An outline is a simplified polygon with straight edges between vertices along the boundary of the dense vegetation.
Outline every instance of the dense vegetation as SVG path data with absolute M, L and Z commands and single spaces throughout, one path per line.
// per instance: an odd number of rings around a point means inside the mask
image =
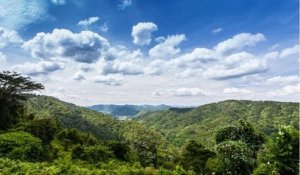
M 290 125 L 298 130 L 299 128 L 298 122 L 299 114 L 299 103 L 276 102 L 268 101 L 254 101 L 232 100 L 204 105 L 196 108 L 174 108 L 164 111 L 141 113 L 137 119 L 137 120 L 149 127 L 159 130 L 172 143 L 178 146 L 182 146 L 190 139 L 195 139 L 200 141 L 207 146 L 211 146 L 215 144 L 215 133 L 222 128 L 231 125 L 236 125 L 239 119 L 245 120 L 251 123 L 257 129 L 267 135 L 271 135 L 272 133 L 277 132 L 280 125 Z
M 247 109 L 250 105 L 240 104 L 239 108 L 226 108 L 222 109 L 209 107 L 210 110 L 199 114 L 211 114 L 207 116 L 201 115 L 191 116 L 202 109 L 173 109 L 159 113 L 162 118 L 157 119 L 153 113 L 147 113 L 139 118 L 143 123 L 135 121 L 119 120 L 104 114 L 68 103 L 63 102 L 53 97 L 30 95 L 24 93 L 44 88 L 41 84 L 35 83 L 15 73 L 3 72 L 0 76 L 0 82 L 4 82 L 1 77 L 5 77 L 5 83 L 0 84 L 1 112 L 1 122 L 8 122 L 0 124 L 0 175 L 19 174 L 49 175 L 56 174 L 77 175 L 118 174 L 159 174 L 168 175 L 175 174 L 179 175 L 190 174 L 255 174 L 259 175 L 266 174 L 298 174 L 299 134 L 295 119 L 299 115 L 295 109 L 297 105 L 293 103 L 278 103 L 272 102 L 276 107 L 269 106 L 268 110 L 256 110 L 265 111 L 263 116 L 257 115 L 257 120 L 262 120 L 263 117 L 275 119 L 276 115 L 280 116 L 277 121 L 290 126 L 281 126 L 274 121 L 257 125 L 259 121 L 251 120 L 250 114 L 246 115 Z M 205 133 L 213 133 L 209 130 L 202 133 L 208 137 L 207 141 L 198 133 L 199 138 L 192 134 L 176 138 L 172 137 L 171 132 L 180 136 L 181 130 L 194 124 L 205 125 L 201 122 L 207 121 L 207 125 L 212 124 L 209 118 L 221 122 L 218 118 L 226 114 L 233 114 L 233 109 L 238 116 L 231 120 L 226 120 L 230 115 L 225 116 L 224 123 L 215 123 L 218 127 L 209 125 L 214 132 L 211 136 Z M 10 84 L 27 88 L 16 91 L 10 91 Z M 281 106 L 280 113 L 265 113 L 272 111 L 277 111 L 277 106 Z M 242 102 L 253 105 L 249 110 L 254 110 L 253 102 Z M 222 103 L 237 103 L 236 100 Z M 170 125 L 175 122 L 176 130 Z M 172 119 L 170 113 L 177 114 Z M 169 125 L 159 125 L 169 121 Z M 288 116 L 285 120 L 281 119 L 284 115 Z M 152 124 L 150 117 L 155 119 Z M 185 120 L 179 118 L 186 116 Z M 14 98 L 14 104 L 10 103 Z

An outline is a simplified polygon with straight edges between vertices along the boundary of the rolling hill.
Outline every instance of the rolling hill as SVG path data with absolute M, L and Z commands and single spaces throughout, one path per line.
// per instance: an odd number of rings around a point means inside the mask
M 214 145 L 214 133 L 219 129 L 225 126 L 235 124 L 240 119 L 245 119 L 254 125 L 254 127 L 268 135 L 274 132 L 279 125 L 291 125 L 299 129 L 298 123 L 299 111 L 299 103 L 264 101 L 249 101 L 229 100 L 221 102 L 204 105 L 196 108 L 173 108 L 163 111 L 150 112 L 140 113 L 135 120 L 140 122 L 147 126 L 155 129 L 162 133 L 172 144 L 179 146 L 183 145 L 187 140 L 192 139 L 200 140 L 204 144 L 208 146 Z
M 164 140 L 161 135 L 154 131 L 145 127 L 141 124 L 135 121 L 122 121 L 115 118 L 107 114 L 104 114 L 84 107 L 80 107 L 70 103 L 67 103 L 53 97 L 45 96 L 29 96 L 25 104 L 26 113 L 29 115 L 35 116 L 35 118 L 53 118 L 57 120 L 61 123 L 64 128 L 75 128 L 81 131 L 92 134 L 99 139 L 104 140 L 131 141 L 139 137 L 141 133 L 150 135 L 159 142 Z
M 111 104 L 107 105 L 103 104 L 99 104 L 99 105 L 88 106 L 87 108 L 100 112 L 104 113 L 109 114 L 116 117 L 121 116 L 133 117 L 134 116 L 140 112 L 143 111 L 158 111 L 165 110 L 170 108 L 170 106 L 165 105 L 161 104 L 163 105 L 117 105 Z

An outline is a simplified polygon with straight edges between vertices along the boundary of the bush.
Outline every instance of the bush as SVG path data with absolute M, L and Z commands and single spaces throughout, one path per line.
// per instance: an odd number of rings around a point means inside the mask
M 69 146 L 78 144 L 83 145 L 94 145 L 98 142 L 96 138 L 89 134 L 82 133 L 76 129 L 72 128 L 70 129 L 65 129 L 58 133 L 56 138 L 64 145 L 65 150 L 68 150 L 69 148 Z
M 60 129 L 59 123 L 53 120 L 54 119 L 47 118 L 44 118 L 40 119 L 35 119 L 31 121 L 25 126 L 25 130 L 30 133 L 36 137 L 40 138 L 43 142 L 44 144 L 48 144 L 51 142 L 55 135 Z
M 227 174 L 231 174 L 238 175 L 236 174 L 242 175 L 246 175 L 251 174 L 252 171 L 255 165 L 254 152 L 248 147 L 246 143 L 239 141 L 226 141 L 216 145 L 216 149 L 219 156 L 222 161 L 222 163 L 224 166 L 224 173 Z
M 25 132 L 6 132 L 8 133 L 0 134 L 0 157 L 2 157 L 6 156 L 12 159 L 17 159 L 31 161 L 38 161 L 45 160 L 45 153 L 43 149 L 42 141 L 40 139 L 33 136 L 29 133 Z
M 72 150 L 72 158 L 75 159 L 79 159 L 87 161 L 91 163 L 95 163 L 101 161 L 105 161 L 109 159 L 109 158 L 113 158 L 114 156 L 110 150 L 106 147 L 100 146 L 101 145 L 93 146 L 86 146 L 76 145 Z

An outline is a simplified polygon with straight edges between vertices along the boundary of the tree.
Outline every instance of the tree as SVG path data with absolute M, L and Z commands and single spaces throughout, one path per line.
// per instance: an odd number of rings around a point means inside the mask
M 5 71 L 0 73 L 0 129 L 5 130 L 9 128 L 18 122 L 20 115 L 22 111 L 22 104 L 21 102 L 25 99 L 23 95 L 25 93 L 27 93 L 32 91 L 44 89 L 44 87 L 42 84 L 31 81 L 29 77 L 24 77 L 19 74 L 15 72 L 14 72 Z
M 30 161 L 40 161 L 47 158 L 43 149 L 42 141 L 39 139 L 26 132 L 5 132 L 7 133 L 0 134 L 0 157 L 4 157 L 5 156 L 10 158 L 13 159 L 25 160 Z
M 266 174 L 270 171 L 275 172 L 278 174 L 290 175 L 299 174 L 299 158 L 298 160 L 299 152 L 299 131 L 290 126 L 282 126 L 279 130 L 279 132 L 273 135 L 273 139 L 270 139 L 266 146 L 266 149 L 262 151 L 259 155 L 259 159 L 260 163 L 259 167 L 255 170 L 255 174 Z
M 238 125 L 236 126 L 229 126 L 219 130 L 216 134 L 216 142 L 217 144 L 222 142 L 231 140 L 236 141 L 240 141 L 245 142 L 248 146 L 250 148 L 255 151 L 257 151 L 265 140 L 264 135 L 259 132 L 255 130 L 251 124 L 243 120 L 240 120 Z
M 61 129 L 59 123 L 56 121 L 50 118 L 43 118 L 41 119 L 35 119 L 31 121 L 25 126 L 25 130 L 30 133 L 34 136 L 40 138 L 43 142 L 45 144 L 49 144 L 54 137 L 57 132 Z
M 221 143 L 217 145 L 216 144 L 216 149 L 219 156 L 224 166 L 224 172 L 225 174 L 236 175 L 250 175 L 255 165 L 255 160 L 253 157 L 254 152 L 248 147 L 246 143 L 239 141 L 225 141 Z
M 191 169 L 190 168 L 196 172 L 197 173 L 204 174 L 204 172 L 207 160 L 212 157 L 215 156 L 215 153 L 207 149 L 201 144 L 198 143 L 194 140 L 190 140 L 184 148 L 182 152 L 182 162 L 183 166 L 187 169 Z

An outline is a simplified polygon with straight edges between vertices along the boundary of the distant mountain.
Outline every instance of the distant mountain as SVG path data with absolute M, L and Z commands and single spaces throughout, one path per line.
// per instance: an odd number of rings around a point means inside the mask
M 178 146 L 184 145 L 188 139 L 195 139 L 200 141 L 208 146 L 214 145 L 214 135 L 216 131 L 225 126 L 236 124 L 239 119 L 244 119 L 250 122 L 256 128 L 268 135 L 276 131 L 279 125 L 291 125 L 299 129 L 298 121 L 299 117 L 299 103 L 285 102 L 263 101 L 232 100 L 231 100 L 221 102 L 208 104 L 194 108 L 171 108 L 167 110 L 150 112 L 139 113 L 135 120 L 139 121 L 150 128 L 154 128 L 161 132 L 172 143 Z
M 132 117 L 143 111 L 157 111 L 166 110 L 170 108 L 170 106 L 165 105 L 161 104 L 163 105 L 117 105 L 111 104 L 107 105 L 103 104 L 98 105 L 88 106 L 87 108 L 100 112 L 104 113 L 109 114 L 116 117 L 123 116 Z

